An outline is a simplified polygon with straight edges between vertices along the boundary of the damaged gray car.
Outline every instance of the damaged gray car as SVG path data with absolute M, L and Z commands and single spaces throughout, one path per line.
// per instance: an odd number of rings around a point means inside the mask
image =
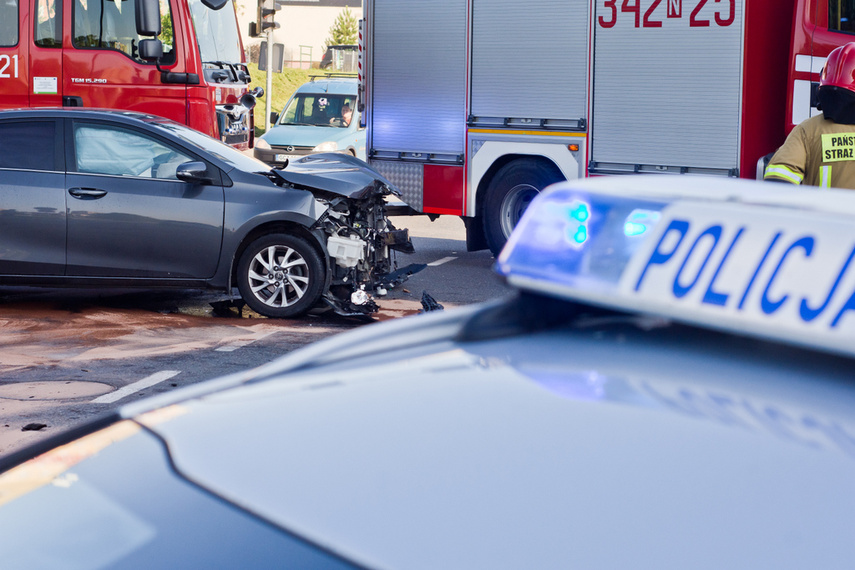
M 0 285 L 215 288 L 229 292 L 237 288 L 243 301 L 254 311 L 269 317 L 295 317 L 321 305 L 344 315 L 369 315 L 379 309 L 375 300 L 423 266 L 398 267 L 397 253 L 413 252 L 407 230 L 395 228 L 387 216 L 386 197 L 397 193 L 392 185 L 364 162 L 342 154 L 310 155 L 278 171 L 190 128 L 159 117 L 119 111 L 59 109 L 0 111 Z

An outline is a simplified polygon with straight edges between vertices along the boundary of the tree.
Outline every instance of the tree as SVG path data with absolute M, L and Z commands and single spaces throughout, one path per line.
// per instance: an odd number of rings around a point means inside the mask
M 172 47 L 174 40 L 173 33 L 173 25 L 171 16 L 167 9 L 167 12 L 161 15 L 161 33 L 159 37 L 164 44 L 164 45 Z
M 329 31 L 329 36 L 325 41 L 326 46 L 335 45 L 352 45 L 357 43 L 358 26 L 356 18 L 346 6 L 340 13 L 331 27 Z

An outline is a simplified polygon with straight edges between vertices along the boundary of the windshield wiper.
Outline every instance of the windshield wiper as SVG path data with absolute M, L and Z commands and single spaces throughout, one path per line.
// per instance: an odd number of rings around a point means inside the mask
M 216 60 L 218 61 L 207 61 L 203 62 L 203 65 L 207 65 L 219 67 L 221 69 L 230 71 L 231 76 L 231 80 L 246 83 L 250 83 L 250 77 L 248 72 L 243 69 L 238 69 L 245 64 L 236 63 L 232 63 Z

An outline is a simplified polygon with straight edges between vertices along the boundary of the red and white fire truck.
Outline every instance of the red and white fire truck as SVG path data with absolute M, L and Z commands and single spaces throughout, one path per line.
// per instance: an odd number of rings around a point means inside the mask
M 417 212 L 464 216 L 470 250 L 488 246 L 496 253 L 534 194 L 550 182 L 592 175 L 657 172 L 755 178 L 760 159 L 780 146 L 791 127 L 815 113 L 815 89 L 825 57 L 833 48 L 855 39 L 855 2 L 844 0 L 497 0 L 434 0 L 430 3 L 395 0 L 366 0 L 361 28 L 363 117 L 368 129 L 369 162 L 403 190 L 404 200 Z
M 0 0 L 0 109 L 43 106 L 78 106 L 132 110 L 164 116 L 220 139 L 240 149 L 250 148 L 253 142 L 253 108 L 258 91 L 248 94 L 249 77 L 233 0 Z

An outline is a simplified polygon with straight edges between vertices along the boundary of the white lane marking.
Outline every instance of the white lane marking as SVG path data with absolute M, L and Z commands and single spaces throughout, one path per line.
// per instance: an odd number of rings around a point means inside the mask
M 457 257 L 447 257 L 443 258 L 428 264 L 427 265 L 431 267 L 434 267 L 442 265 L 446 263 L 457 259 Z
M 242 339 L 233 341 L 231 344 L 217 348 L 215 351 L 224 352 L 231 352 L 265 338 L 279 331 L 275 330 L 273 331 L 269 331 L 251 338 Z
M 115 391 L 101 396 L 93 400 L 92 403 L 113 403 L 129 395 L 152 386 L 176 376 L 181 371 L 161 371 L 124 387 Z

